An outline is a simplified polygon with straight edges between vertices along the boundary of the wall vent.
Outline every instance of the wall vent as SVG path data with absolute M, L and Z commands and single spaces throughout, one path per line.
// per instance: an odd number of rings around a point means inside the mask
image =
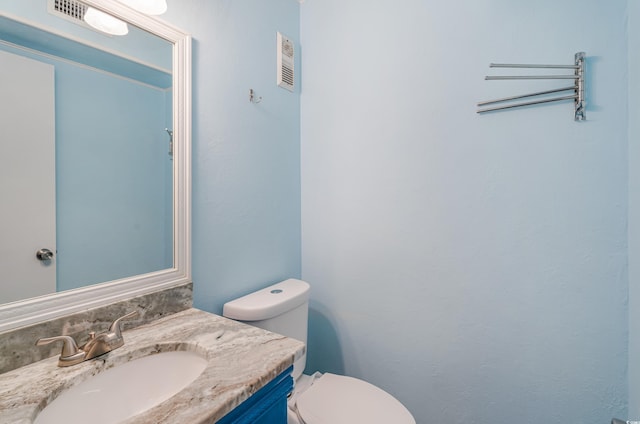
M 294 80 L 295 82 L 294 65 L 295 57 L 294 42 L 279 32 L 277 34 L 277 85 L 292 92 L 294 91 Z
M 72 0 L 48 0 L 47 3 L 49 13 L 88 28 L 92 28 L 84 21 L 84 16 L 88 6 L 78 1 Z

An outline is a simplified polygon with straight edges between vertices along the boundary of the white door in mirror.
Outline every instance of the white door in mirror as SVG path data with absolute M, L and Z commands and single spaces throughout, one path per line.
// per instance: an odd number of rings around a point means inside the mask
M 56 292 L 55 144 L 55 124 L 54 69 L 51 65 L 0 50 L 0 129 L 2 133 L 2 161 L 0 167 L 0 196 L 3 204 L 0 225 L 0 267 L 3 273 L 4 286 L 0 293 L 0 304 L 34 297 Z M 41 259 L 36 256 L 41 249 L 48 249 L 53 255 L 47 259 Z
M 201 374 L 207 365 L 207 360 L 196 353 L 183 351 L 161 353 L 141 358 L 109 369 L 63 392 L 36 417 L 34 424 L 87 424 L 116 424 L 145 411 L 161 403 L 181 391 Z

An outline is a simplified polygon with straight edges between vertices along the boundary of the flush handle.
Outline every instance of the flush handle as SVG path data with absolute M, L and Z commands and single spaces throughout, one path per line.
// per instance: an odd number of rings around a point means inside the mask
M 50 250 L 46 248 L 42 248 L 37 251 L 36 254 L 37 259 L 41 261 L 48 261 L 52 259 L 54 255 L 54 253 Z

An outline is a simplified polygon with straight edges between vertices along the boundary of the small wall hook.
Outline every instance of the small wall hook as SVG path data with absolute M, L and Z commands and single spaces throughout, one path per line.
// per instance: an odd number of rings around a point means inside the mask
M 249 99 L 251 103 L 257 104 L 261 102 L 262 101 L 262 97 L 256 97 L 253 89 L 250 89 L 249 92 Z

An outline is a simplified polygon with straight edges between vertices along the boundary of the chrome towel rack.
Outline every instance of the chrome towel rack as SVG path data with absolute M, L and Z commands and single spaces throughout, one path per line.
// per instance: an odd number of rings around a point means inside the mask
M 566 87 L 497 99 L 478 103 L 478 108 L 477 113 L 483 113 L 539 104 L 570 100 L 574 100 L 574 119 L 577 121 L 582 121 L 586 119 L 585 84 L 585 70 L 586 54 L 582 52 L 575 53 L 575 63 L 572 65 L 548 65 L 526 64 L 501 64 L 491 63 L 490 68 L 515 68 L 538 69 L 567 69 L 574 70 L 574 74 L 546 75 L 499 76 L 486 76 L 484 80 L 530 80 L 534 79 L 555 80 L 574 80 L 574 85 Z M 505 105 L 490 107 L 485 106 L 501 103 L 505 103 L 527 98 L 535 97 L 557 93 L 567 92 L 573 90 L 573 94 L 564 96 L 547 98 L 531 101 L 516 103 L 510 103 Z

